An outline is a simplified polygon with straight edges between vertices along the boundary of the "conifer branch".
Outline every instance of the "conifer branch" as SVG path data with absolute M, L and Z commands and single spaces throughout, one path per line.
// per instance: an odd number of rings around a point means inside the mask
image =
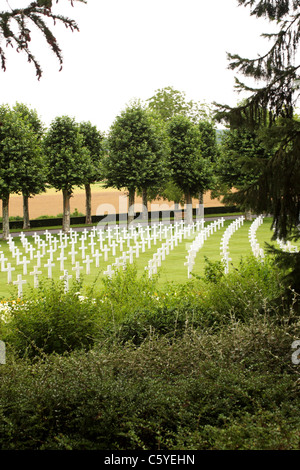
M 75 21 L 64 16 L 55 14 L 52 9 L 53 7 L 53 0 L 37 0 L 29 4 L 26 8 L 20 9 L 21 8 L 13 9 L 9 6 L 9 10 L 0 12 L 0 42 L 2 38 L 6 42 L 6 47 L 10 46 L 16 49 L 17 52 L 23 52 L 26 54 L 28 61 L 33 63 L 39 80 L 42 75 L 42 69 L 38 61 L 32 52 L 30 47 L 32 28 L 33 26 L 37 28 L 43 36 L 60 63 L 60 69 L 61 71 L 63 61 L 62 52 L 53 33 L 47 25 L 45 20 L 52 19 L 54 26 L 58 20 L 72 31 L 79 31 L 79 27 Z M 0 46 L 0 51 L 1 67 L 4 72 L 6 69 L 7 61 L 4 48 Z M 74 1 L 86 3 L 86 0 L 69 0 L 73 7 Z

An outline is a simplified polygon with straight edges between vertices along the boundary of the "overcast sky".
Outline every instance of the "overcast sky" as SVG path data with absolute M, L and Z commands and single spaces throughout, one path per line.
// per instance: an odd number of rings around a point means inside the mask
M 260 37 L 261 33 L 271 31 L 269 23 L 250 16 L 248 8 L 238 7 L 237 0 L 89 0 L 86 5 L 75 3 L 73 9 L 68 0 L 59 0 L 57 11 L 77 21 L 81 32 L 72 32 L 63 26 L 56 25 L 53 30 L 63 51 L 64 61 L 63 70 L 59 72 L 59 63 L 40 35 L 34 36 L 32 43 L 44 73 L 39 82 L 36 77 L 34 66 L 28 63 L 25 57 L 13 51 L 8 51 L 7 72 L 0 71 L 1 87 L 1 103 L 7 103 L 12 106 L 18 101 L 35 109 L 47 127 L 56 116 L 69 115 L 79 121 L 89 121 L 105 133 L 116 117 L 132 99 L 138 98 L 144 101 L 154 95 L 156 90 L 169 86 L 186 93 L 186 98 L 209 104 L 214 101 L 233 105 L 242 98 L 234 90 L 234 72 L 228 70 L 226 52 L 237 53 L 245 57 L 256 57 L 258 53 L 262 54 L 268 46 L 267 41 Z M 10 6 L 28 4 L 29 0 L 9 0 Z M 2 0 L 0 3 L 5 10 L 6 1 Z

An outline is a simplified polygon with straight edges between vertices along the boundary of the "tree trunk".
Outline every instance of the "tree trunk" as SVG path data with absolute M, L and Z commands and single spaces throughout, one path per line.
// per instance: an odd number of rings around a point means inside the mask
M 29 209 L 29 198 L 27 195 L 23 194 L 23 229 L 27 229 L 30 228 Z
M 91 188 L 90 184 L 86 184 L 85 186 L 86 202 L 86 218 L 85 222 L 86 224 L 90 224 L 92 223 L 91 208 Z
M 70 201 L 71 193 L 67 190 L 63 190 L 63 222 L 62 229 L 64 233 L 66 233 L 70 231 Z
M 193 222 L 193 214 L 192 201 L 192 197 L 189 191 L 185 195 L 186 204 L 185 219 L 187 225 L 191 225 Z
M 245 219 L 251 221 L 253 220 L 253 214 L 251 210 L 247 210 L 245 213 Z
M 147 188 L 143 188 L 142 193 L 143 206 L 142 215 L 142 221 L 144 222 L 148 222 L 148 205 L 147 192 Z
M 134 206 L 135 194 L 135 190 L 130 189 L 129 191 L 128 202 L 128 225 L 129 225 L 133 222 L 134 218 Z
M 10 232 L 9 229 L 9 195 L 2 199 L 2 215 L 3 219 L 2 223 L 3 233 L 3 239 L 6 240 L 7 240 Z
M 204 217 L 204 212 L 203 195 L 203 191 L 200 191 L 199 194 L 199 200 L 198 217 L 199 219 L 203 219 Z

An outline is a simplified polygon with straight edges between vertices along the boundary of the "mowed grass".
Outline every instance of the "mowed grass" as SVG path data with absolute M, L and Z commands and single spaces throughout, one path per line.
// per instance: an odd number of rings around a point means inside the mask
M 184 239 L 168 253 L 159 270 L 159 284 L 171 282 L 178 283 L 187 281 L 187 268 L 185 264 L 189 246 L 200 232 L 195 231 L 191 236 Z M 6 260 L 4 264 L 10 263 L 13 268 L 11 284 L 8 284 L 7 272 L 0 270 L 0 295 L 3 300 L 12 297 L 16 298 L 18 293 L 17 286 L 12 283 L 18 279 L 16 275 L 20 274 L 26 282 L 23 286 L 23 292 L 34 287 L 33 267 L 37 264 L 37 259 L 33 258 L 27 268 L 29 274 L 23 275 L 23 266 L 17 264 L 16 257 L 13 257 L 7 242 L 2 240 L 0 248 Z M 103 254 L 100 258 L 99 267 L 96 267 L 96 261 L 91 252 L 91 248 L 88 244 L 90 240 L 86 241 L 87 250 L 84 255 L 89 255 L 93 261 L 90 266 L 90 273 L 86 274 L 86 265 L 83 261 L 81 250 L 80 234 L 75 248 L 76 252 L 75 260 L 80 263 L 84 289 L 93 283 L 96 287 L 100 282 L 108 265 L 112 265 L 122 254 L 120 247 L 117 247 L 114 256 L 111 248 L 106 262 Z M 197 253 L 192 272 L 200 276 L 204 275 L 205 257 L 214 262 L 221 260 L 220 244 L 224 232 L 234 220 L 226 220 L 223 227 L 209 236 L 202 247 Z M 249 240 L 249 231 L 252 221 L 244 221 L 243 225 L 231 236 L 228 247 L 230 258 L 229 270 L 238 265 L 242 257 L 248 257 L 252 252 Z M 133 261 L 140 276 L 144 273 L 149 261 L 165 241 L 164 237 L 155 244 L 151 242 L 151 249 L 146 246 L 144 254 L 140 246 L 139 257 L 134 256 Z M 257 230 L 257 240 L 263 249 L 265 241 L 270 243 L 272 235 L 271 226 L 271 219 L 265 218 L 263 223 Z M 70 285 L 75 281 L 76 275 L 70 252 L 71 248 L 68 244 L 64 251 L 64 269 L 73 277 L 69 280 Z M 58 280 L 63 274 L 58 258 L 60 254 L 60 249 L 53 256 L 52 278 Z M 41 266 L 37 269 L 40 273 L 38 277 L 39 282 L 48 277 L 48 269 L 44 266 L 50 257 L 46 250 L 50 247 L 46 247 L 45 253 L 41 260 Z M 24 255 L 28 260 L 30 255 L 26 253 L 19 236 L 14 236 L 13 241 L 21 253 L 20 261 Z M 28 241 L 35 247 L 34 256 L 38 249 L 33 236 L 27 236 Z M 132 239 L 129 245 L 124 241 L 123 252 L 128 250 L 130 246 L 135 246 Z M 96 244 L 93 250 L 100 249 L 100 245 L 95 236 Z M 46 236 L 41 234 L 41 239 L 46 241 Z M 211 221 L 206 221 L 205 226 L 210 225 Z

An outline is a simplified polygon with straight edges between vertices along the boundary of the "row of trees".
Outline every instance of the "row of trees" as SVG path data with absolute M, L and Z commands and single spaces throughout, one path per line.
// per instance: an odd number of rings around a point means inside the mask
M 128 190 L 128 224 L 133 221 L 135 194 L 143 196 L 143 218 L 147 220 L 147 203 L 159 197 L 186 205 L 186 222 L 192 223 L 192 198 L 199 198 L 199 209 L 203 209 L 203 193 L 211 189 L 216 196 L 230 194 L 232 187 L 240 189 L 257 180 L 261 163 L 272 155 L 260 143 L 256 132 L 243 129 L 227 130 L 218 144 L 216 129 L 208 107 L 186 100 L 183 93 L 168 87 L 159 91 L 145 103 L 135 101 L 128 105 L 115 120 L 106 137 L 90 122 L 78 122 L 67 116 L 56 117 L 46 130 L 36 111 L 18 102 L 12 109 L 5 105 L 0 108 L 0 196 L 3 208 L 3 237 L 7 238 L 9 231 L 9 197 L 11 193 L 23 194 L 23 229 L 30 227 L 28 202 L 31 197 L 53 187 L 63 195 L 63 229 L 66 233 L 70 228 L 70 200 L 75 187 L 85 187 L 86 199 L 86 224 L 91 223 L 91 184 L 102 181 L 106 187 Z M 257 168 L 252 168 L 256 160 Z
M 103 136 L 90 122 L 76 123 L 74 119 L 67 116 L 57 117 L 52 123 L 49 129 L 45 129 L 36 111 L 30 109 L 23 104 L 17 103 L 12 109 L 5 105 L 0 106 L 0 196 L 2 200 L 3 216 L 3 239 L 7 238 L 9 234 L 9 198 L 11 193 L 23 194 L 23 228 L 29 228 L 29 217 L 28 200 L 35 195 L 43 192 L 50 186 L 63 192 L 63 231 L 69 230 L 70 222 L 70 199 L 74 186 L 80 186 L 85 185 L 87 197 L 87 222 L 90 223 L 90 186 L 94 181 L 99 179 L 99 168 Z
M 192 217 L 191 197 L 202 197 L 204 191 L 212 188 L 214 181 L 213 166 L 217 159 L 218 148 L 216 142 L 216 132 L 208 113 L 199 105 L 192 106 L 192 101 L 186 105 L 185 94 L 170 87 L 157 91 L 156 95 L 143 104 L 139 101 L 132 102 L 115 120 L 106 138 L 91 122 L 78 123 L 72 118 L 66 116 L 56 117 L 46 130 L 36 111 L 18 102 L 12 109 L 6 105 L 0 107 L 0 196 L 3 208 L 3 237 L 7 238 L 9 231 L 9 196 L 13 193 L 23 194 L 23 225 L 25 229 L 30 227 L 28 203 L 29 198 L 44 191 L 50 186 L 63 193 L 63 230 L 68 231 L 70 227 L 70 200 L 75 186 L 85 187 L 86 197 L 86 223 L 91 223 L 91 184 L 101 181 L 108 187 L 127 189 L 129 197 L 128 223 L 134 219 L 134 199 L 137 192 L 143 196 L 144 209 L 143 216 L 147 218 L 147 202 L 159 197 L 178 202 L 186 202 L 188 210 L 187 219 L 190 224 Z

